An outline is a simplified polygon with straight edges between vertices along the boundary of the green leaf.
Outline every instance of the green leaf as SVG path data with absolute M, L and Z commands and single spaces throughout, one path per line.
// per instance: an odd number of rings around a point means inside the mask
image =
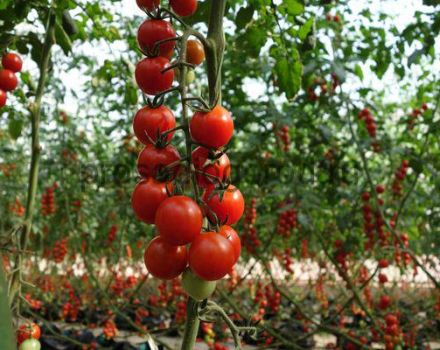
M 275 66 L 275 71 L 278 82 L 279 87 L 286 95 L 288 99 L 294 98 L 301 86 L 302 66 L 298 54 L 295 50 L 296 54 L 291 60 L 287 60 L 287 58 L 283 57 L 278 58 L 278 61 Z
M 61 47 L 63 51 L 66 56 L 71 52 L 72 48 L 72 44 L 71 40 L 65 31 L 62 25 L 57 20 L 55 26 L 55 35 L 56 43 Z
M 241 29 L 245 27 L 252 19 L 254 13 L 254 9 L 253 5 L 248 7 L 241 7 L 237 14 L 235 23 L 237 27 L 237 29 Z
M 300 27 L 298 34 L 299 39 L 301 40 L 305 40 L 308 35 L 313 27 L 315 18 L 313 17 L 308 20 L 307 20 L 305 24 Z
M 0 0 L 0 10 L 6 9 L 11 2 L 13 0 Z
M 363 71 L 359 64 L 356 64 L 354 68 L 354 73 L 358 78 L 359 76 L 359 79 L 363 80 L 364 76 Z
M 417 49 L 419 50 L 415 50 L 408 58 L 408 64 L 409 68 L 412 64 L 419 62 L 420 59 L 425 50 L 423 49 Z
M 283 0 L 283 4 L 286 6 L 287 12 L 289 15 L 296 16 L 302 14 L 304 11 L 304 3 L 300 0 Z
M 23 125 L 23 122 L 20 120 L 14 119 L 12 119 L 9 121 L 8 128 L 9 133 L 13 139 L 17 139 L 21 134 Z
M 249 27 L 244 34 L 243 40 L 243 45 L 250 56 L 254 57 L 258 57 L 261 49 L 267 40 L 266 32 L 261 28 L 255 25 Z

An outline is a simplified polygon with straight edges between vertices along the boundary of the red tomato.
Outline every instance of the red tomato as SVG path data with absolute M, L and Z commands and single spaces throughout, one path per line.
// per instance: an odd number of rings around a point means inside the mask
M 2 58 L 2 64 L 4 69 L 6 69 L 10 70 L 15 73 L 20 72 L 22 68 L 23 63 L 21 59 L 17 54 L 11 53 L 6 53 Z
M 197 181 L 200 187 L 209 187 L 224 182 L 230 175 L 231 167 L 230 162 L 228 156 L 224 153 L 219 157 L 214 154 L 213 153 L 210 158 L 210 152 L 207 148 L 201 147 L 197 147 L 192 153 L 192 161 L 196 170 L 205 174 L 197 173 Z
M 209 208 L 207 211 L 207 215 L 211 222 L 215 222 L 215 219 L 211 213 L 212 212 L 217 216 L 219 223 L 223 223 L 228 225 L 235 224 L 241 217 L 243 213 L 244 209 L 244 199 L 240 191 L 233 185 L 229 185 L 227 189 L 224 191 L 223 196 L 221 200 L 218 192 L 213 193 L 211 189 L 206 190 L 202 198 Z
M 146 145 L 151 143 L 149 137 L 154 142 L 158 141 L 158 136 L 162 133 L 175 128 L 176 124 L 175 118 L 173 112 L 165 106 L 162 105 L 156 108 L 144 107 L 137 112 L 134 118 L 133 125 L 134 132 L 139 141 Z M 165 141 L 170 142 L 175 132 L 171 132 L 167 134 Z
M 139 8 L 144 10 L 145 9 L 149 11 L 152 11 L 158 7 L 159 7 L 160 3 L 160 0 L 136 0 L 137 4 Z
M 202 227 L 203 217 L 201 209 L 193 199 L 185 196 L 174 196 L 165 200 L 159 207 L 156 214 L 155 223 L 160 236 L 163 237 L 166 242 L 173 245 L 185 245 L 193 241 L 200 233 Z
M 234 250 L 234 258 L 235 256 L 234 264 L 236 263 L 240 256 L 241 250 L 241 242 L 239 237 L 236 231 L 231 227 L 227 225 L 224 225 L 220 227 L 219 234 L 227 238 L 232 245 Z
M 159 45 L 159 50 L 157 54 L 154 53 L 156 43 L 163 40 L 177 37 L 176 36 L 176 33 L 172 26 L 169 22 L 162 20 L 152 19 L 148 19 L 142 23 L 138 30 L 137 38 L 139 46 L 143 52 L 144 52 L 149 56 L 157 56 L 157 55 L 165 57 L 169 59 L 172 56 L 175 45 L 175 40 L 164 42 Z
M 154 145 L 150 144 L 143 149 L 139 155 L 137 163 L 139 174 L 143 177 L 152 177 L 156 178 L 158 175 L 162 175 L 166 178 L 171 179 L 175 178 L 180 168 L 180 164 L 175 162 L 177 162 L 181 159 L 179 153 L 173 146 L 169 145 L 163 148 L 156 148 Z M 175 165 L 171 166 L 172 163 L 177 163 Z
M 179 16 L 184 17 L 193 15 L 196 12 L 197 8 L 197 0 L 170 0 L 170 5 L 173 11 Z
M 4 107 L 6 105 L 7 97 L 6 92 L 0 89 L 0 108 Z
M 190 129 L 193 140 L 198 143 L 210 148 L 219 148 L 227 144 L 233 135 L 234 129 L 234 125 L 229 111 L 218 105 L 211 111 L 206 113 L 204 112 L 196 112 L 190 122 Z
M 187 250 L 185 246 L 176 246 L 166 243 L 162 236 L 158 236 L 153 239 L 146 248 L 144 255 L 144 260 L 147 270 L 155 277 L 165 280 L 169 280 L 177 277 L 183 272 L 187 265 Z
M 173 185 L 170 183 L 159 182 L 152 178 L 148 178 L 141 181 L 137 184 L 133 192 L 131 200 L 132 207 L 136 215 L 140 220 L 150 224 L 154 224 L 156 212 L 161 203 L 168 198 L 167 189 L 170 194 L 173 189 Z
M 214 232 L 207 232 L 199 235 L 192 243 L 189 250 L 189 265 L 194 274 L 204 280 L 209 281 L 219 280 L 220 279 L 230 272 L 235 262 L 235 254 L 233 246 L 226 238 L 221 235 Z
M 387 259 L 383 258 L 384 259 L 380 259 L 378 263 L 379 268 L 387 268 L 389 265 L 389 263 Z
M 6 69 L 1 69 L 0 72 L 0 90 L 4 90 L 5 92 L 14 90 L 17 88 L 18 82 L 17 78 L 14 73 L 13 71 Z
M 41 331 L 39 326 L 35 323 L 29 323 L 31 322 L 23 324 L 18 328 L 16 336 L 17 336 L 17 343 L 20 344 L 27 339 L 39 339 L 41 335 Z
M 205 55 L 204 48 L 202 44 L 199 40 L 188 40 L 187 45 L 186 61 L 189 63 L 196 65 L 200 65 L 204 60 L 205 59 Z
M 156 95 L 170 88 L 172 85 L 174 78 L 174 70 L 172 69 L 162 73 L 162 69 L 163 70 L 168 67 L 170 62 L 167 58 L 163 57 L 156 57 L 152 58 L 146 58 L 142 60 L 137 64 L 135 72 L 135 77 L 138 85 L 141 90 L 145 93 L 151 95 Z

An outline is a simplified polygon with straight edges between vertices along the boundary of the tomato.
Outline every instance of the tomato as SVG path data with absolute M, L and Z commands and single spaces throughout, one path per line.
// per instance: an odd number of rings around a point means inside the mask
M 227 238 L 232 245 L 234 250 L 234 254 L 235 258 L 234 263 L 236 263 L 240 256 L 241 250 L 241 242 L 239 237 L 236 231 L 231 227 L 227 225 L 224 225 L 220 227 L 219 234 Z
M 16 336 L 17 338 L 17 343 L 20 344 L 27 339 L 33 338 L 34 339 L 39 339 L 41 335 L 41 330 L 39 326 L 35 323 L 28 322 L 23 324 L 18 328 Z
M 172 86 L 173 81 L 174 77 L 174 71 L 175 70 L 171 69 L 164 72 L 161 71 L 168 67 L 170 63 L 168 59 L 164 57 L 158 57 L 150 58 L 146 58 L 142 60 L 137 64 L 135 72 L 135 77 L 138 85 L 141 90 L 145 93 L 151 95 L 155 95 L 168 89 Z
M 230 162 L 228 157 L 225 153 L 221 154 L 210 154 L 210 152 L 207 148 L 201 147 L 197 147 L 192 153 L 192 161 L 195 168 L 198 172 L 203 172 L 204 174 L 197 173 L 197 181 L 199 186 L 204 187 L 209 187 L 224 182 L 230 175 L 231 167 Z
M 15 73 L 20 72 L 22 68 L 23 63 L 21 59 L 17 54 L 11 53 L 6 53 L 2 58 L 2 64 L 4 69 L 6 69 L 10 70 Z
M 186 61 L 189 63 L 196 65 L 200 65 L 205 59 L 205 55 L 204 48 L 202 44 L 199 40 L 188 40 L 187 44 L 187 48 Z
M 197 0 L 170 0 L 170 5 L 173 11 L 179 16 L 184 17 L 193 15 L 196 12 L 197 8 Z
M 35 339 L 27 339 L 20 345 L 19 350 L 39 350 L 41 349 L 41 345 L 39 341 Z
M 0 108 L 4 107 L 6 105 L 7 97 L 6 92 L 0 89 Z
M 144 107 L 139 110 L 134 117 L 133 128 L 135 134 L 139 141 L 146 145 L 151 143 L 150 140 L 156 142 L 161 134 L 176 127 L 176 123 L 173 111 L 162 105 L 156 108 Z M 167 134 L 165 140 L 166 142 L 170 142 L 174 134 L 174 131 Z
M 200 233 L 202 227 L 203 217 L 201 209 L 193 199 L 185 196 L 174 196 L 165 200 L 159 207 L 156 214 L 155 221 L 156 226 L 159 233 L 164 240 L 170 244 L 175 245 L 184 245 L 193 241 Z
M 150 224 L 154 224 L 156 212 L 161 203 L 168 198 L 167 188 L 169 193 L 171 193 L 173 189 L 173 185 L 170 183 L 159 182 L 152 178 L 148 178 L 141 181 L 137 184 L 132 194 L 131 203 L 136 216 L 142 221 Z
M 156 148 L 154 145 L 150 144 L 143 149 L 139 155 L 137 163 L 139 174 L 143 177 L 153 177 L 155 178 L 159 175 L 169 179 L 174 179 L 180 169 L 180 164 L 178 163 L 181 158 L 177 150 L 173 146 L 169 145 L 163 148 Z
M 182 273 L 182 286 L 186 293 L 194 299 L 200 301 L 206 299 L 212 295 L 215 290 L 216 286 L 216 281 L 207 281 L 203 280 L 197 276 L 188 268 Z
M 189 250 L 189 265 L 194 274 L 206 281 L 214 281 L 222 278 L 231 271 L 234 264 L 235 256 L 234 249 L 231 243 L 223 236 L 214 232 L 208 232 L 199 235 L 192 243 Z
M 209 112 L 196 112 L 190 122 L 190 129 L 193 140 L 198 143 L 210 148 L 219 148 L 227 144 L 233 135 L 234 125 L 229 111 L 219 105 Z
M 152 11 L 156 9 L 156 8 L 160 6 L 160 0 L 136 0 L 137 4 L 139 8 L 144 10 L 145 9 L 149 11 Z
M 195 80 L 196 76 L 193 68 L 188 68 L 186 72 L 186 77 L 185 81 L 186 85 L 190 85 Z M 180 81 L 180 70 L 177 68 L 175 68 L 174 72 L 176 81 Z
M 139 46 L 143 52 L 144 52 L 149 56 L 157 56 L 154 51 L 155 49 L 155 44 L 160 41 L 167 39 L 176 38 L 176 33 L 172 26 L 169 22 L 162 20 L 152 19 L 148 19 L 142 23 L 138 30 L 137 38 Z M 159 48 L 158 55 L 165 57 L 169 59 L 172 56 L 175 45 L 175 40 L 160 43 Z
M 1 69 L 0 72 L 0 90 L 4 90 L 5 92 L 14 90 L 17 88 L 18 82 L 17 78 L 13 71 L 6 69 Z
M 187 265 L 187 250 L 185 246 L 176 246 L 166 243 L 162 236 L 158 236 L 153 239 L 146 248 L 144 255 L 144 260 L 147 270 L 155 277 L 165 280 L 169 280 L 177 277 L 183 272 Z
M 228 225 L 235 224 L 241 217 L 243 213 L 244 209 L 244 199 L 240 191 L 233 185 L 229 185 L 227 189 L 224 191 L 222 199 L 220 199 L 219 193 L 215 192 L 211 189 L 206 190 L 202 198 L 205 203 L 206 203 L 210 210 L 207 210 L 207 215 L 209 219 L 213 222 L 215 222 L 215 218 L 209 213 L 211 212 L 215 213 L 218 219 L 219 223 L 223 223 Z

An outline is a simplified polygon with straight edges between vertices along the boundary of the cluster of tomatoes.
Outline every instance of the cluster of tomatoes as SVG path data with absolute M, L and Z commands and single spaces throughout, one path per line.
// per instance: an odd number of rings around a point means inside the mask
M 288 152 L 290 147 L 290 142 L 289 127 L 288 125 L 284 125 L 278 130 L 277 135 L 281 141 L 282 143 L 282 149 L 284 152 Z
M 342 240 L 338 239 L 334 242 L 335 251 L 334 253 L 334 257 L 336 261 L 342 270 L 346 272 L 348 269 L 348 260 L 347 260 L 350 254 L 351 253 L 348 253 L 344 247 L 344 243 Z
M 18 80 L 15 74 L 21 71 L 22 67 L 22 61 L 20 57 L 16 54 L 12 53 L 6 53 L 2 58 L 2 69 L 0 69 L 0 108 L 5 107 L 7 100 L 7 93 L 16 89 L 18 85 Z
M 259 239 L 257 234 L 257 230 L 255 226 L 257 215 L 257 202 L 256 198 L 252 198 L 251 205 L 246 208 L 245 213 L 243 225 L 244 227 L 242 238 L 243 245 L 249 253 L 254 253 L 257 248 L 261 245 L 261 241 Z
M 109 230 L 108 233 L 107 241 L 108 245 L 111 245 L 116 238 L 117 232 L 118 232 L 118 228 L 117 225 L 112 225 Z
M 9 211 L 17 216 L 23 216 L 25 212 L 25 209 L 21 202 L 19 198 L 16 198 L 14 202 L 14 203 L 9 205 Z
M 137 167 L 142 179 L 137 185 L 132 195 L 132 207 L 137 217 L 145 223 L 155 224 L 158 235 L 148 245 L 145 251 L 144 260 L 148 271 L 155 277 L 166 280 L 175 278 L 183 273 L 183 285 L 188 294 L 197 299 L 203 299 L 210 295 L 215 288 L 215 281 L 220 279 L 230 272 L 240 255 L 241 245 L 238 235 L 229 225 L 235 224 L 244 212 L 244 199 L 239 190 L 228 183 L 230 172 L 230 161 L 222 149 L 231 139 L 234 129 L 233 121 L 229 112 L 219 104 L 209 111 L 196 111 L 189 124 L 192 143 L 199 146 L 192 151 L 189 170 L 195 174 L 196 186 L 203 191 L 201 198 L 193 199 L 185 195 L 177 193 L 173 181 L 180 175 L 182 160 L 178 151 L 170 143 L 176 129 L 176 122 L 173 112 L 163 105 L 144 107 L 136 113 L 133 124 L 135 134 L 139 141 L 145 145 L 139 156 Z M 175 75 L 169 60 L 173 54 L 177 37 L 171 23 L 155 16 L 143 22 L 138 31 L 138 43 L 143 53 L 147 56 L 137 64 L 135 75 L 139 87 L 145 94 L 156 96 L 171 88 Z M 204 59 L 204 48 L 198 41 L 189 40 L 186 44 L 186 64 L 199 65 Z M 186 8 L 198 3 L 191 1 L 171 1 L 170 6 L 177 15 L 184 16 L 194 13 Z M 150 1 L 138 1 L 138 5 L 150 15 L 152 11 L 160 11 L 158 2 Z M 202 231 L 204 216 L 209 228 Z
M 400 197 L 402 194 L 402 183 L 406 177 L 409 165 L 409 162 L 406 160 L 402 160 L 400 167 L 397 169 L 394 175 L 394 179 L 392 185 L 392 190 L 393 194 L 397 197 Z
M 289 237 L 294 229 L 298 227 L 297 215 L 297 211 L 295 208 L 291 208 L 281 212 L 278 217 L 278 221 L 276 230 L 278 234 L 284 237 Z M 281 205 L 283 206 L 287 203 L 283 203 Z
M 382 246 L 386 246 L 390 233 L 384 231 L 384 227 L 385 223 L 383 218 L 379 211 L 374 211 L 374 210 L 370 203 L 370 197 L 371 197 L 369 192 L 365 192 L 361 195 L 363 203 L 364 203 L 362 207 L 364 222 L 364 231 L 368 239 L 365 245 L 365 249 L 368 250 L 372 249 L 372 248 L 376 242 L 376 233 Z M 380 184 L 376 186 L 376 193 L 379 195 L 385 192 L 385 187 Z M 378 205 L 383 205 L 384 203 L 382 198 L 378 198 Z
M 58 187 L 57 183 L 54 183 L 53 186 L 46 188 L 45 192 L 42 194 L 41 201 L 41 207 L 42 215 L 44 216 L 48 216 L 55 213 L 56 211 L 55 200 L 55 196 L 54 192 L 57 187 Z
M 397 345 L 401 343 L 402 332 L 399 326 L 399 320 L 398 315 L 392 313 L 388 313 L 385 317 L 385 325 L 383 328 L 384 333 L 385 333 L 383 337 L 385 345 L 385 350 L 394 350 Z
M 112 319 L 108 319 L 105 323 L 103 329 L 103 333 L 105 338 L 107 339 L 111 339 L 118 335 L 118 329 L 115 323 Z
M 325 96 L 329 91 L 333 94 L 335 93 L 336 89 L 341 83 L 337 75 L 333 72 L 331 75 L 331 83 L 324 78 L 317 77 L 313 81 L 311 85 L 307 87 L 306 94 L 308 99 L 313 102 L 317 101 L 321 97 Z
M 374 151 L 376 152 L 380 152 L 380 145 L 377 139 L 376 140 L 377 130 L 377 126 L 374 117 L 368 108 L 364 108 L 359 112 L 358 117 L 359 119 L 364 121 L 366 126 L 367 131 L 371 139 L 373 140 L 372 145 Z
M 171 87 L 175 76 L 175 72 L 170 65 L 170 60 L 174 52 L 177 38 L 176 32 L 171 23 L 162 19 L 158 16 L 151 15 L 151 11 L 159 11 L 160 0 L 137 0 L 138 6 L 153 17 L 143 22 L 139 28 L 137 36 L 139 47 L 146 57 L 137 64 L 135 72 L 135 78 L 140 89 L 147 95 L 156 95 L 165 91 Z M 186 57 L 187 63 L 194 65 L 198 65 L 202 63 L 205 57 L 203 46 L 198 40 L 189 40 L 186 47 L 187 53 Z M 184 17 L 194 14 L 197 8 L 197 0 L 170 0 L 170 5 L 175 14 L 179 16 Z M 191 75 L 195 74 L 191 71 Z
M 332 15 L 329 13 L 327 13 L 326 16 L 326 21 L 330 22 L 332 21 L 336 23 L 340 23 L 341 21 L 341 19 L 339 15 L 337 13 L 336 15 Z
M 413 129 L 418 118 L 423 115 L 423 113 L 427 111 L 428 109 L 428 105 L 425 103 L 424 103 L 419 107 L 421 108 L 414 108 L 408 118 L 407 122 L 408 126 L 408 130 L 412 130 Z
M 26 322 L 19 327 L 16 334 L 17 343 L 19 347 L 19 350 L 41 350 L 41 345 L 39 341 L 40 335 L 41 337 L 41 332 L 40 328 L 36 323 Z
M 64 239 L 57 240 L 54 245 L 52 252 L 52 256 L 53 260 L 57 263 L 61 263 L 64 259 L 68 252 L 68 239 L 66 238 L 62 238 Z

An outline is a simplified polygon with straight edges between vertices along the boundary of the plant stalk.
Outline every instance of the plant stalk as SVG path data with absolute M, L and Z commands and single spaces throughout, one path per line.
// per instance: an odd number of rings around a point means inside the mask
M 182 343 L 181 350 L 194 350 L 195 343 L 197 336 L 200 323 L 198 316 L 198 309 L 199 303 L 189 296 L 187 304 L 187 317 L 185 325 L 185 329 Z
M 36 195 L 38 185 L 39 169 L 41 153 L 40 138 L 39 130 L 40 126 L 41 110 L 41 104 L 47 78 L 51 49 L 55 42 L 54 36 L 55 26 L 55 14 L 50 9 L 46 30 L 46 34 L 42 52 L 42 56 L 39 68 L 40 74 L 34 102 L 29 108 L 31 120 L 31 161 L 28 184 L 28 190 L 24 221 L 22 227 L 21 234 L 19 238 L 19 250 L 25 250 L 27 245 L 32 226 L 32 222 Z M 15 259 L 15 267 L 16 269 L 11 278 L 9 290 L 9 301 L 12 306 L 17 294 L 20 294 L 21 287 L 22 257 L 19 253 Z M 17 309 L 19 312 L 19 307 L 20 299 L 17 299 Z

